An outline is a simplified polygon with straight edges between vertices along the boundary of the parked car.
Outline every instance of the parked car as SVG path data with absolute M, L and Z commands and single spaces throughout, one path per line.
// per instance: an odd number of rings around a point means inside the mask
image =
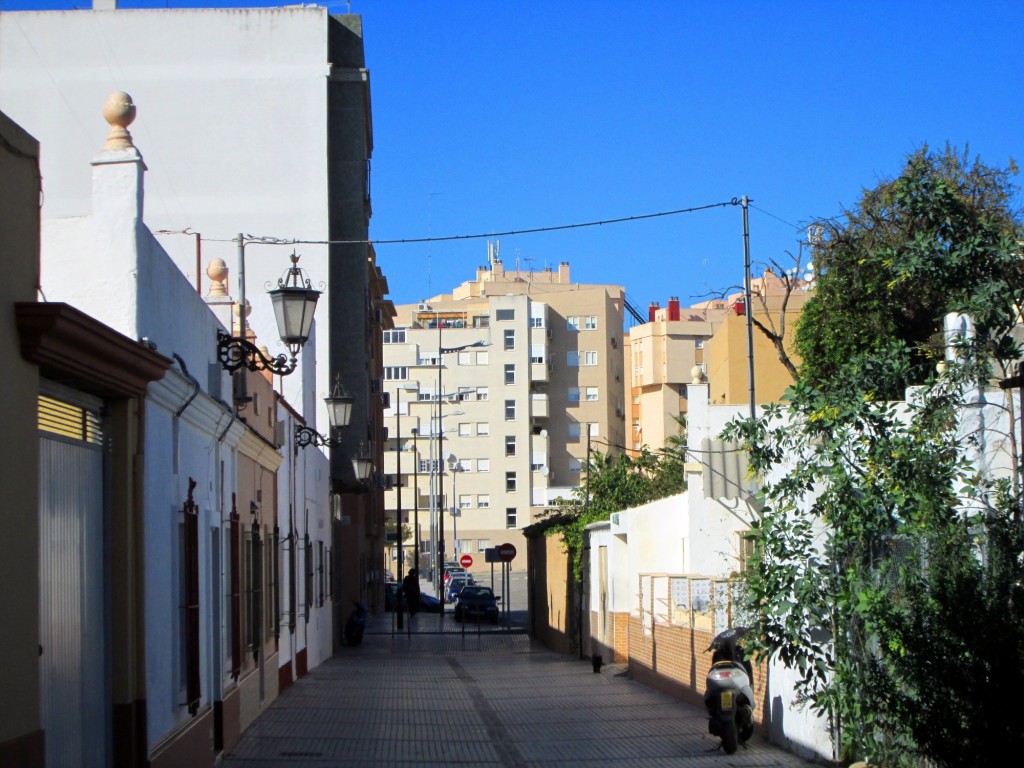
M 420 592 L 419 611 L 426 613 L 441 613 L 441 604 L 438 598 L 429 594 Z
M 454 617 L 456 621 L 463 621 L 468 618 L 477 617 L 496 623 L 499 617 L 498 604 L 498 599 L 493 593 L 490 587 L 472 585 L 468 585 L 460 591 L 454 610 Z
M 468 570 L 460 566 L 451 567 L 446 569 L 444 575 L 444 584 L 447 585 L 449 583 L 450 579 L 456 576 L 465 577 L 469 584 L 475 584 L 476 580 Z
M 399 588 L 400 585 L 396 582 L 385 582 L 385 611 L 394 611 L 396 604 L 404 606 L 404 602 L 401 601 L 402 594 Z M 428 613 L 440 613 L 441 609 L 439 599 L 431 595 L 421 592 L 420 594 L 418 611 Z
M 445 593 L 446 601 L 450 603 L 455 603 L 459 595 L 465 587 L 470 586 L 470 582 L 468 576 L 453 575 L 447 584 Z

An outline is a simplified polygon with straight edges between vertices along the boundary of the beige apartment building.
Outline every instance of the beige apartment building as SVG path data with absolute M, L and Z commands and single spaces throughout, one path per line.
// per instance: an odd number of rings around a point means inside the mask
M 743 293 L 682 308 L 677 297 L 670 298 L 667 307 L 650 304 L 648 322 L 630 329 L 626 342 L 630 389 L 630 402 L 627 415 L 628 447 L 637 452 L 644 446 L 657 450 L 665 446 L 669 438 L 680 434 L 679 418 L 687 412 L 686 385 L 693 380 L 692 370 L 699 366 L 702 377 L 708 382 L 711 403 L 722 404 L 748 402 L 750 390 L 745 307 Z M 751 287 L 753 315 L 769 328 L 781 329 L 784 317 L 784 335 L 787 352 L 796 365 L 800 362 L 791 349 L 796 322 L 810 293 L 811 285 L 798 279 L 786 302 L 785 312 L 781 306 L 786 295 L 785 280 L 768 268 L 761 277 L 753 279 Z M 780 360 L 774 345 L 762 331 L 753 330 L 755 401 L 761 403 L 777 401 L 792 383 L 792 377 Z
M 589 441 L 594 450 L 625 445 L 623 338 L 624 289 L 620 286 L 572 284 L 568 262 L 538 271 L 505 270 L 497 243 L 488 243 L 488 263 L 450 293 L 396 308 L 395 328 L 384 332 L 382 388 L 388 405 L 385 415 L 388 436 L 384 470 L 389 481 L 384 504 L 391 521 L 401 508 L 401 520 L 415 533 L 405 541 L 406 569 L 412 566 L 418 540 L 421 569 L 427 569 L 443 538 L 445 559 L 456 560 L 467 553 L 474 559 L 472 570 L 484 570 L 484 550 L 510 542 L 518 550 L 512 569 L 525 569 L 525 542 L 520 532 L 557 498 L 579 485 Z

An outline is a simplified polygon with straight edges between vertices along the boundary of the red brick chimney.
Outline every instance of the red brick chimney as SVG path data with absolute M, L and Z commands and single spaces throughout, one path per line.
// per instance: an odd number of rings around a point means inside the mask
M 668 321 L 680 321 L 680 306 L 678 297 L 670 297 L 668 304 Z
M 660 306 L 658 302 L 651 302 L 649 306 L 649 322 L 654 322 L 656 313 Z

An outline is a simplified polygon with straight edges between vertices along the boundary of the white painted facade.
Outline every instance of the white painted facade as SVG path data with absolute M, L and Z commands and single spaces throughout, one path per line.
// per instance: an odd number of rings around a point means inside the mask
M 222 400 L 231 391 L 230 378 L 216 361 L 215 334 L 222 327 L 142 221 L 144 162 L 134 147 L 97 153 L 93 162 L 92 215 L 61 220 L 44 220 L 42 230 L 42 291 L 48 300 L 69 303 L 131 338 L 145 338 L 177 363 L 162 380 L 150 384 L 146 400 L 146 425 L 141 474 L 145 481 L 143 521 L 145 612 L 145 654 L 148 746 L 150 750 L 190 717 L 185 706 L 181 532 L 182 508 L 188 496 L 189 478 L 197 482 L 193 498 L 199 508 L 200 640 L 201 709 L 220 699 L 230 671 L 227 649 L 226 570 L 224 524 L 229 515 L 236 478 L 237 447 L 245 429 Z
M 306 559 L 311 553 L 327 552 L 331 546 L 331 511 L 325 503 L 329 496 L 329 460 L 318 447 L 296 448 L 295 427 L 303 423 L 293 410 L 278 402 L 278 422 L 284 460 L 279 470 L 278 497 L 278 524 L 282 540 L 294 535 L 282 548 L 280 555 L 280 591 L 281 621 L 278 652 L 280 667 L 291 665 L 293 679 L 297 679 L 296 662 L 299 653 L 305 649 L 307 669 L 313 669 L 332 655 L 333 622 L 330 597 L 326 595 L 319 599 L 319 585 L 314 586 L 313 594 L 307 594 L 305 577 Z M 324 582 L 327 592 L 331 589 L 329 574 L 325 574 Z M 304 544 L 307 533 L 311 544 L 310 553 L 306 551 Z M 322 567 L 329 568 L 330 557 L 325 557 Z M 295 604 L 291 604 L 293 573 Z M 314 569 L 320 554 L 313 554 Z
M 5 112 L 36 136 L 47 149 L 41 160 L 44 187 L 43 218 L 82 217 L 92 212 L 92 179 L 80 159 L 93 153 L 97 132 L 104 127 L 96 107 L 113 91 L 128 90 L 141 111 L 130 129 L 138 146 L 146 148 L 148 162 L 161 171 L 148 180 L 146 221 L 151 229 L 202 233 L 201 280 L 205 294 L 205 269 L 211 258 L 222 258 L 232 270 L 232 292 L 236 294 L 239 264 L 236 234 L 322 240 L 328 237 L 327 133 L 327 9 L 312 7 L 254 9 L 191 9 L 13 12 L 0 14 L 0 100 Z M 252 244 L 245 247 L 246 297 L 252 308 L 249 324 L 274 355 L 282 352 L 265 283 L 275 284 L 287 267 L 292 247 Z M 195 237 L 160 234 L 157 238 L 190 282 L 196 284 Z M 300 263 L 317 288 L 328 277 L 326 246 L 302 245 Z M 303 402 L 303 371 L 284 379 L 284 395 L 294 404 Z M 107 295 L 132 287 L 129 273 L 106 272 Z M 313 391 L 329 392 L 329 374 L 322 370 Z M 317 341 L 318 358 L 328 360 L 326 332 Z M 324 292 L 316 316 L 328 317 L 328 296 Z M 123 318 L 112 326 L 123 328 Z

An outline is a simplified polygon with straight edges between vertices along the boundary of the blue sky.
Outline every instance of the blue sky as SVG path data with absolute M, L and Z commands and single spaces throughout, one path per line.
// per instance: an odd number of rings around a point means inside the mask
M 1018 34 L 1024 26 L 1024 2 L 753 2 L 558 0 L 510 2 L 351 0 L 351 11 L 362 15 L 371 86 L 375 147 L 372 164 L 373 238 L 379 240 L 482 234 L 580 223 L 667 211 L 750 197 L 751 252 L 754 263 L 788 259 L 809 220 L 834 215 L 857 200 L 861 190 L 899 172 L 904 157 L 926 143 L 939 149 L 948 141 L 997 166 L 1024 155 L 1024 71 Z M 743 254 L 740 208 L 730 207 L 629 223 L 499 238 L 506 267 L 538 268 L 569 261 L 575 281 L 621 284 L 637 307 L 678 295 L 685 305 L 741 282 Z M 486 239 L 377 246 L 378 259 L 397 303 L 416 301 L 470 278 L 486 260 Z M 0 10 L 71 7 L 71 3 L 0 0 Z M 174 7 L 206 3 L 124 2 L 121 7 Z M 344 12 L 349 3 L 330 2 L 333 11 Z M 277 5 L 254 2 L 212 5 Z

